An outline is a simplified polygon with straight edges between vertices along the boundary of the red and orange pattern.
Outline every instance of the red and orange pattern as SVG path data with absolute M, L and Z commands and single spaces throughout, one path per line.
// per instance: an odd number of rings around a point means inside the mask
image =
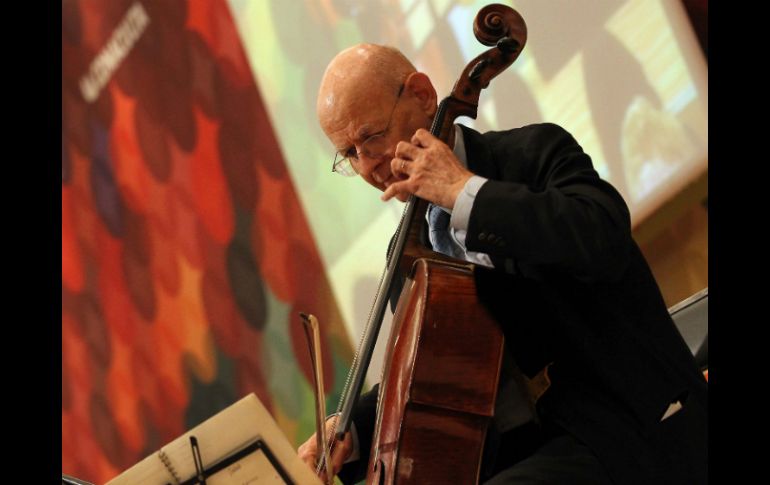
M 62 26 L 62 472 L 101 484 L 191 427 L 250 392 L 256 392 L 292 442 L 299 443 L 313 430 L 310 364 L 298 311 L 314 313 L 323 324 L 324 383 L 335 403 L 352 352 L 320 258 L 231 17 L 224 0 L 156 2 L 64 0 Z M 83 97 L 79 83 L 129 9 L 139 3 L 146 13 L 149 23 L 91 104 Z

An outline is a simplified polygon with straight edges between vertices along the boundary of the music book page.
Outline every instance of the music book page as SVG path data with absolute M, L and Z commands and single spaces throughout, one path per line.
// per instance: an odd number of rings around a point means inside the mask
M 320 485 L 321 481 L 301 460 L 272 417 L 256 395 L 252 393 L 200 424 L 147 457 L 107 483 L 107 485 L 123 485 L 136 484 L 159 485 L 172 484 L 191 485 L 199 482 L 199 470 L 203 470 L 203 477 L 208 485 L 253 484 L 282 484 L 286 483 Z M 195 447 L 191 442 L 190 437 L 194 437 Z

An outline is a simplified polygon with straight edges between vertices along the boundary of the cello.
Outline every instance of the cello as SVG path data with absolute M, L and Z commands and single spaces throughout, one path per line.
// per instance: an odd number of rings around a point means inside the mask
M 335 424 L 335 439 L 342 439 L 350 427 L 352 410 L 360 393 L 392 288 L 398 275 L 406 275 L 395 312 L 379 390 L 376 421 L 367 473 L 367 484 L 478 483 L 486 430 L 493 415 L 504 345 L 503 330 L 478 299 L 474 279 L 475 265 L 430 250 L 422 244 L 428 202 L 413 195 L 408 200 L 388 255 L 388 262 L 338 407 L 339 418 Z M 439 104 L 430 132 L 445 143 L 450 138 L 455 119 L 461 115 L 476 119 L 480 92 L 518 57 L 526 41 L 526 26 L 521 16 L 510 7 L 494 4 L 481 8 L 474 21 L 474 35 L 483 45 L 494 46 L 472 60 L 464 69 L 449 95 Z M 334 445 L 334 439 L 319 460 L 317 472 L 321 471 Z

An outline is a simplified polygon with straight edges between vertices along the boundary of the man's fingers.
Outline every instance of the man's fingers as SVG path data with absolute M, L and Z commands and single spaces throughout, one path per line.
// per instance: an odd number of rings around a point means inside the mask
M 315 460 L 311 457 L 307 457 L 307 456 L 302 458 L 303 462 L 310 468 L 311 468 L 314 472 L 316 467 Z
M 411 160 L 415 159 L 419 154 L 420 148 L 413 144 L 409 143 L 405 141 L 402 141 L 397 144 L 395 152 L 395 157 Z
M 330 466 L 334 475 L 340 471 L 344 463 L 352 453 L 352 438 L 350 433 L 346 433 L 343 440 L 336 442 L 330 458 Z M 298 455 L 304 463 L 314 471 L 317 469 L 317 461 L 321 459 L 322 452 L 317 450 L 316 441 L 316 435 L 314 434 L 297 449 Z M 327 420 L 326 425 L 326 432 L 329 440 L 333 440 L 332 432 L 335 424 L 336 416 Z
M 345 461 L 350 455 L 352 451 L 352 439 L 350 433 L 346 433 L 343 440 L 337 442 L 332 453 L 332 466 L 335 476 L 342 467 Z
M 315 451 L 315 435 L 314 435 L 304 443 L 300 445 L 297 451 L 298 455 L 301 457 L 308 455 L 312 455 Z
M 336 448 L 335 449 L 332 455 L 331 465 L 335 476 L 340 471 L 347 457 L 345 453 L 341 450 Z
M 427 130 L 423 128 L 421 128 L 416 131 L 411 140 L 411 143 L 420 147 L 429 147 L 434 141 L 439 140 L 434 136 Z
M 405 201 L 409 194 L 407 187 L 408 181 L 402 181 L 400 182 L 396 182 L 390 185 L 383 193 L 381 197 L 381 201 L 387 201 L 396 196 L 400 201 Z
M 400 158 L 392 158 L 391 165 L 391 169 L 392 173 L 398 176 L 404 175 L 402 176 L 409 177 L 409 166 L 413 163 L 406 159 Z

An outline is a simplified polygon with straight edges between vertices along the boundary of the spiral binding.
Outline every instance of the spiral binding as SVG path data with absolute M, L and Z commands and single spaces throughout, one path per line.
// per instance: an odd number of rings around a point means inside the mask
M 180 485 L 181 481 L 175 469 L 167 455 L 164 451 L 160 450 L 158 452 L 158 456 L 161 461 L 172 476 L 175 481 L 176 485 Z

